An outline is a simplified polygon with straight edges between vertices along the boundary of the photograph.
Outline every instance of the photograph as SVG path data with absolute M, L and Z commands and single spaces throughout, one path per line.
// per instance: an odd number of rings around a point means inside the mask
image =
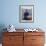
M 24 23 L 28 22 L 26 23 L 33 22 L 34 10 L 34 5 L 20 5 L 19 10 L 19 18 L 20 22 L 26 22 Z

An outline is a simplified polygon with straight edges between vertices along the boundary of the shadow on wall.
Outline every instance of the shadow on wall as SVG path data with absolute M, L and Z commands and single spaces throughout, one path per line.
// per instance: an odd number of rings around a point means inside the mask
M 0 24 L 0 43 L 2 43 L 2 38 L 3 34 L 2 33 L 6 31 L 2 30 L 6 27 L 5 26 L 4 24 Z

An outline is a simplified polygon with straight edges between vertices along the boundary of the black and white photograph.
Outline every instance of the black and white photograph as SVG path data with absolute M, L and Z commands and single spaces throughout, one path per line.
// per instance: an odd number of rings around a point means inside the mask
M 19 10 L 19 18 L 20 22 L 33 22 L 34 10 L 34 5 L 20 5 Z

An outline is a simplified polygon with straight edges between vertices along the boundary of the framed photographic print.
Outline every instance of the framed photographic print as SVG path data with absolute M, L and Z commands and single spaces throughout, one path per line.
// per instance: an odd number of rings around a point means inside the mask
M 20 5 L 19 8 L 19 20 L 20 22 L 29 23 L 34 21 L 34 5 Z

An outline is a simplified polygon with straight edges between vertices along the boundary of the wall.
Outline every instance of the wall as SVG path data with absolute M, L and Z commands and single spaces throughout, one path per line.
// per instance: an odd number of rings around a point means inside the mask
M 46 5 L 46 0 L 0 0 L 0 28 L 1 26 L 0 30 L 1 32 L 2 26 L 4 28 L 5 27 L 9 25 L 9 24 L 13 24 L 16 28 L 30 28 L 28 27 L 32 28 L 30 27 L 34 28 L 38 27 L 42 28 L 46 33 L 46 20 L 45 22 L 46 18 L 46 7 L 45 3 Z M 34 22 L 32 23 L 20 23 L 19 20 L 19 5 L 30 5 L 33 4 L 34 6 Z
M 35 27 L 39 27 L 39 25 L 42 27 L 46 28 L 46 24 L 45 19 L 46 21 L 46 12 L 45 14 L 46 10 L 46 5 L 45 7 L 46 1 L 41 0 L 43 1 L 39 0 L 0 0 L 0 13 L 1 11 L 0 18 L 0 26 L 2 24 L 6 26 L 10 24 L 12 24 L 17 28 L 24 28 Z M 20 23 L 19 20 L 19 5 L 30 5 L 33 4 L 34 6 L 34 23 Z

